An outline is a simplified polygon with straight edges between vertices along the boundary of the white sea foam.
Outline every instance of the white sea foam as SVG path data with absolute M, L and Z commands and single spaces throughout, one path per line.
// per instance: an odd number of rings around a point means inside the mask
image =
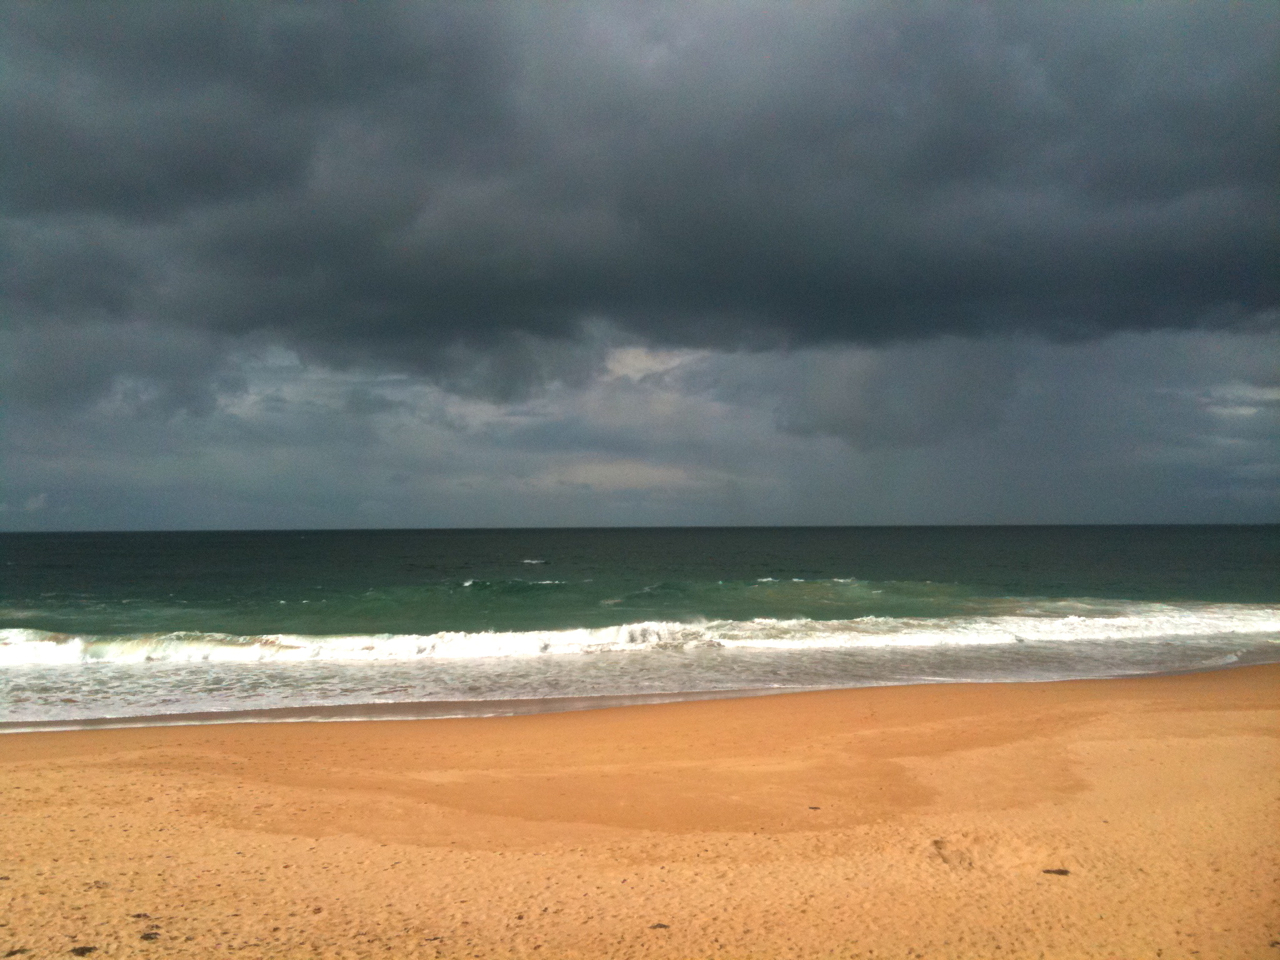
M 849 620 L 757 619 L 747 621 L 647 622 L 595 628 L 510 632 L 454 632 L 336 636 L 275 634 L 244 637 L 212 633 L 173 633 L 120 636 L 78 636 L 21 628 L 0 629 L 0 666 L 67 665 L 88 663 L 323 662 L 445 660 L 601 653 L 707 647 L 773 650 L 996 645 L 1022 643 L 1185 641 L 1243 638 L 1280 642 L 1280 608 L 1256 605 L 1109 604 L 1092 609 L 1087 603 L 1026 605 L 1015 614 L 941 619 L 870 617 Z

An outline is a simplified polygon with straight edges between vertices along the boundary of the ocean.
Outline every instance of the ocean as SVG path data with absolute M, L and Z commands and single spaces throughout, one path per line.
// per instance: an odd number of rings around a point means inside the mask
M 1216 526 L 590 529 L 0 534 L 0 731 L 153 723 L 487 715 L 620 703 L 889 684 L 1048 680 L 1190 671 L 1280 660 L 1280 526 Z

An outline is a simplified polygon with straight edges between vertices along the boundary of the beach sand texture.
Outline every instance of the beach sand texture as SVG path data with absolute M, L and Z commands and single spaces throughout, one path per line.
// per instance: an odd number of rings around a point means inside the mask
M 1280 666 L 1264 666 L 1193 675 L 1038 684 L 965 684 L 852 690 L 490 719 L 174 727 L 0 736 L 0 956 L 724 958 L 839 957 L 1280 958 Z

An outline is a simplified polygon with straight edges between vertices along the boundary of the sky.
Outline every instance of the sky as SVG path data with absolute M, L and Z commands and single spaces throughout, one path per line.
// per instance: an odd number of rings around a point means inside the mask
M 672 2 L 350 3 L 14 0 L 0 34 L 0 364 L 3 398 L 0 530 L 65 530 L 647 525 L 1280 522 L 1280 6 L 1270 0 L 1232 2 Z

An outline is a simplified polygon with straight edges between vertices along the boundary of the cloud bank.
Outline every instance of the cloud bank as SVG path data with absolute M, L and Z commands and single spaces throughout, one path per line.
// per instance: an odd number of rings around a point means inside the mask
M 1277 93 L 1280 12 L 1270 3 L 1089 5 L 836 3 L 242 4 L 15 3 L 0 44 L 7 80 L 0 94 L 0 330 L 12 478 L 3 525 L 361 525 L 580 522 L 954 522 L 1051 519 L 1280 519 L 1275 412 L 1280 329 L 1280 98 Z M 1058 508 L 1069 463 L 1098 475 L 1096 507 Z M 312 461 L 339 447 L 353 457 L 350 477 L 323 481 L 305 507 Z M 1142 495 L 1141 471 L 1172 471 Z M 409 478 L 374 495 L 378 476 Z M 778 458 L 810 464 L 792 476 Z M 419 511 L 421 496 L 452 507 Z

